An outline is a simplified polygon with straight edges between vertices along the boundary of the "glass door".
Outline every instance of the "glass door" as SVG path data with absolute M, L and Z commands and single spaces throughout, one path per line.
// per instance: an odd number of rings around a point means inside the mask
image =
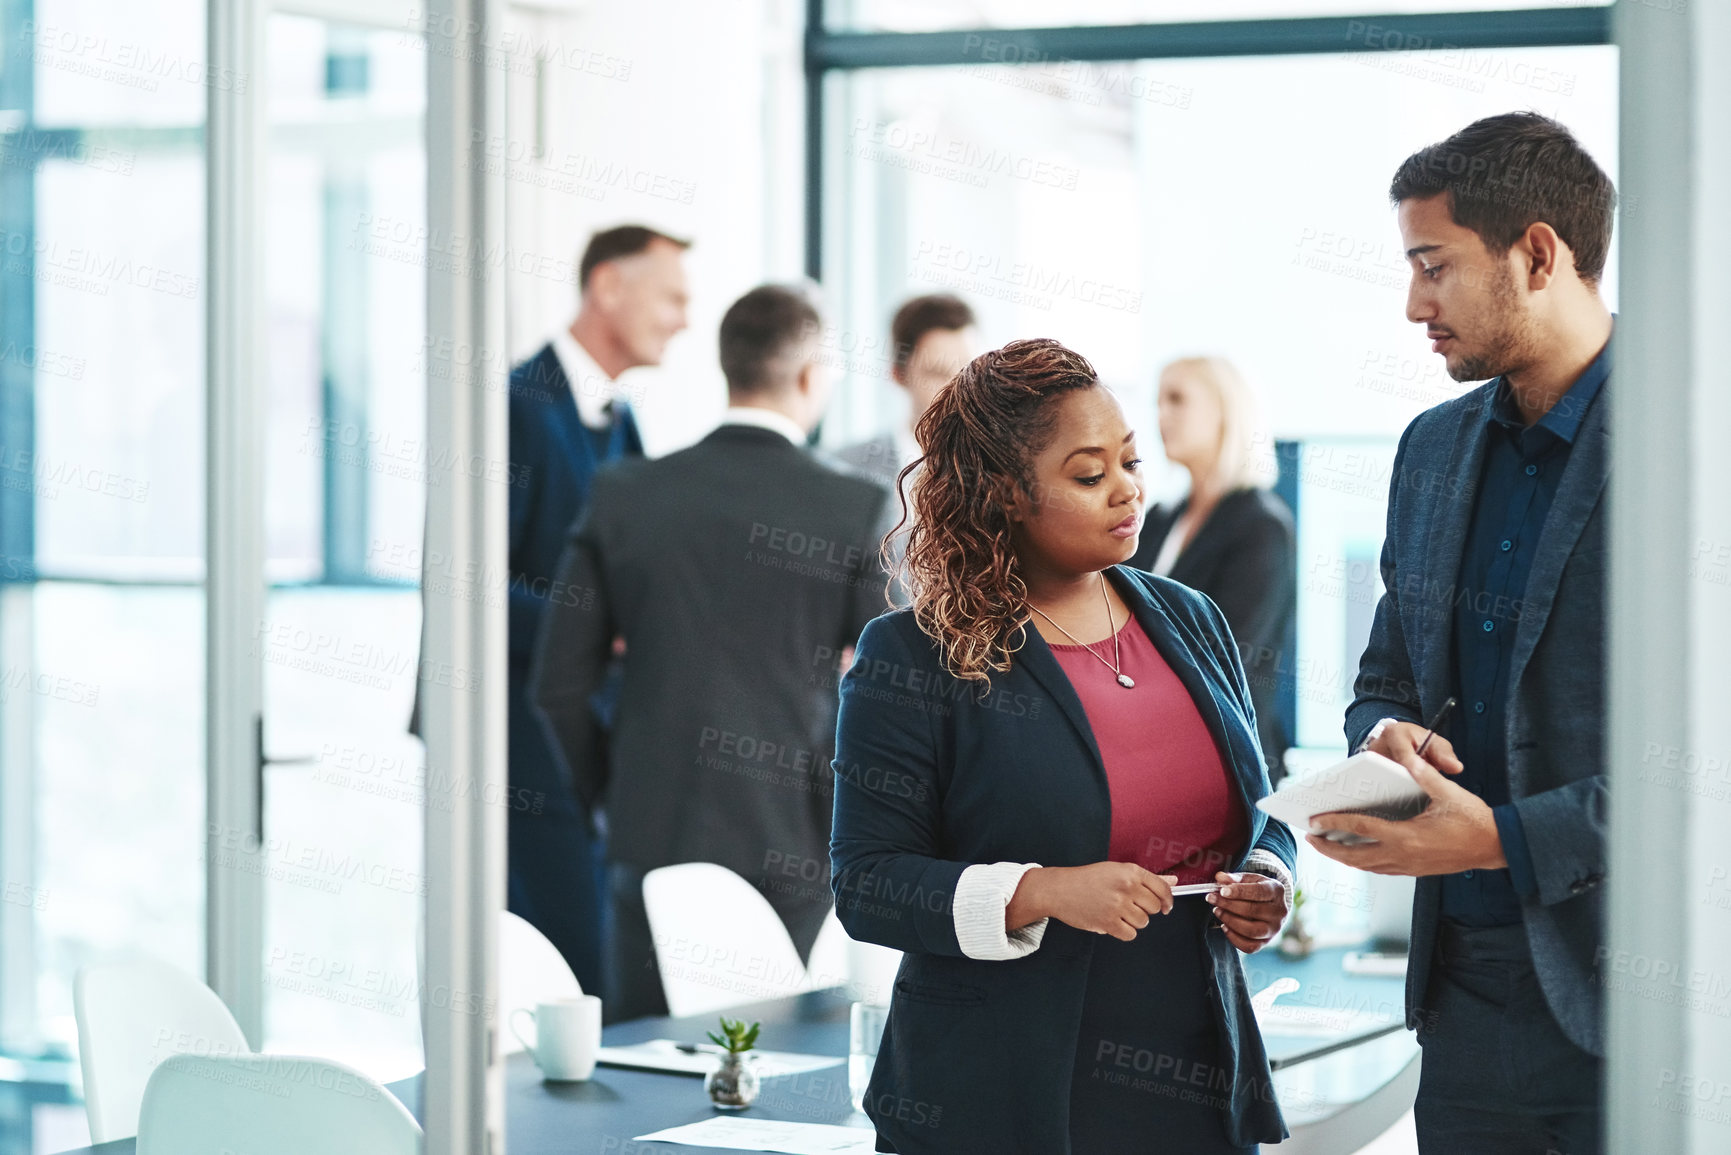
M 204 0 L 0 0 L 0 1074 L 0 1152 L 61 1149 L 85 1140 L 83 1113 L 68 1089 L 76 1080 L 73 981 L 81 966 L 145 952 L 198 975 L 204 961 L 204 617 L 205 83 L 191 62 L 204 60 Z
M 266 26 L 268 146 L 264 168 L 266 428 L 264 474 L 267 598 L 253 648 L 263 667 L 264 918 L 263 1037 L 266 1049 L 326 1054 L 388 1081 L 421 1069 L 417 943 L 424 889 L 422 816 L 427 784 L 420 743 L 407 732 L 419 661 L 419 570 L 425 486 L 433 483 L 425 450 L 425 51 L 420 34 L 279 13 Z
M 0 465 L 0 1055 L 68 1058 L 73 1054 L 72 981 L 78 967 L 124 952 L 146 951 L 197 974 L 203 970 L 203 598 L 205 212 L 204 85 L 178 64 L 203 58 L 203 0 L 161 0 L 145 9 L 126 0 L 0 0 Z

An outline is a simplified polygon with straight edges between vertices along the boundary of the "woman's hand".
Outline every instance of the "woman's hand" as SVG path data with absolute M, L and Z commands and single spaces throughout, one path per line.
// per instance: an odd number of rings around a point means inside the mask
M 1036 868 L 1025 873 L 1006 910 L 1006 930 L 1013 931 L 1049 916 L 1080 930 L 1111 935 L 1123 941 L 1132 941 L 1153 915 L 1169 913 L 1174 902 L 1170 889 L 1177 876 L 1157 875 L 1133 863 L 1101 862 L 1080 867 L 1062 868 Z
M 1245 953 L 1255 953 L 1268 944 L 1281 927 L 1288 913 L 1285 889 L 1279 881 L 1260 874 L 1219 872 L 1214 880 L 1222 884 L 1221 890 L 1206 896 L 1233 946 Z

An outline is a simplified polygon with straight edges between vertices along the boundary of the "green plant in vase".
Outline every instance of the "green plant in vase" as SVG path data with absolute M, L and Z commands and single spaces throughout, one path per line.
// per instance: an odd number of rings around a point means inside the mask
M 759 1091 L 759 1076 L 745 1056 L 755 1047 L 761 1024 L 756 1022 L 747 1027 L 743 1020 L 730 1020 L 722 1016 L 719 1020 L 722 1033 L 706 1032 L 710 1040 L 724 1051 L 716 1068 L 706 1076 L 704 1086 L 713 1104 L 723 1110 L 741 1110 L 751 1105 Z

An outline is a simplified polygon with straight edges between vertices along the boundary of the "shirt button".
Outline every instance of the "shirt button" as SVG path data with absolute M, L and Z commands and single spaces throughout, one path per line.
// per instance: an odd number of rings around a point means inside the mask
M 1494 622 L 1488 619 L 1483 622 L 1482 628 L 1484 632 L 1489 633 L 1494 630 Z
M 1474 704 L 1474 712 L 1478 714 L 1483 714 L 1486 708 L 1486 703 L 1483 701 L 1479 701 Z
M 1472 870 L 1468 870 L 1463 873 L 1462 878 L 1471 880 L 1476 873 Z
M 1512 549 L 1512 541 L 1508 540 L 1503 540 L 1500 545 L 1500 549 L 1505 552 L 1506 552 Z
M 1539 466 L 1531 464 L 1526 467 L 1525 472 L 1528 477 L 1538 475 L 1539 470 Z

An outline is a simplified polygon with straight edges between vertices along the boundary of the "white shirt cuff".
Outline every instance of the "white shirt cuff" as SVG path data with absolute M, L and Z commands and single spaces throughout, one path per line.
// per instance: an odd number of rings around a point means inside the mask
M 995 863 L 967 866 L 958 880 L 952 906 L 955 930 L 960 948 L 966 957 L 986 961 L 1007 961 L 1028 955 L 1039 947 L 1049 920 L 1043 919 L 1012 932 L 1006 933 L 1005 911 L 1023 876 L 1040 864 Z
M 1284 889 L 1288 912 L 1292 909 L 1295 883 L 1291 873 L 1281 859 L 1270 851 L 1262 848 L 1252 849 L 1244 864 L 1244 871 L 1263 874 L 1280 882 Z

